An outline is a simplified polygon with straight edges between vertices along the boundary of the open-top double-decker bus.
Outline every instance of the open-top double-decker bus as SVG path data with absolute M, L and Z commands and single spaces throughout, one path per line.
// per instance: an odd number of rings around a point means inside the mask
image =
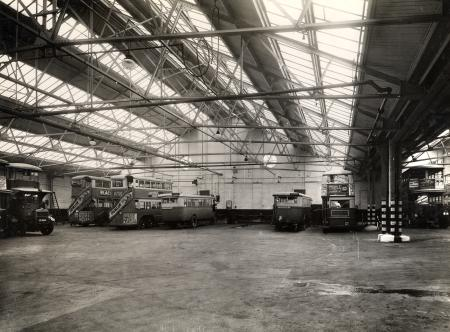
M 214 196 L 182 194 L 174 193 L 173 194 L 161 195 L 162 201 L 162 222 L 170 227 L 175 228 L 179 225 L 184 226 L 188 226 L 195 228 L 201 224 L 213 224 L 216 220 L 214 208 L 215 202 Z
M 322 185 L 321 189 L 322 205 L 322 217 L 323 231 L 325 232 L 331 229 L 353 229 L 363 226 L 361 221 L 358 221 L 357 214 L 357 210 L 355 206 L 355 200 L 353 176 L 351 172 L 342 170 L 343 171 L 327 172 L 322 175 Z
M 172 189 L 172 182 L 167 180 L 158 179 L 149 177 L 141 177 L 129 175 L 118 175 L 111 177 L 112 183 L 112 194 L 114 205 L 109 212 L 110 226 L 119 227 L 135 227 L 142 229 L 157 225 L 161 219 L 161 199 L 157 195 L 171 193 Z
M 49 235 L 54 230 L 54 220 L 50 215 L 45 203 L 46 196 L 51 195 L 51 191 L 41 189 L 39 181 L 39 174 L 42 170 L 41 168 L 33 165 L 22 163 L 2 163 L 2 173 L 0 182 L 1 190 L 2 215 L 4 232 L 8 235 L 23 235 L 27 232 L 34 232 L 38 231 L 45 235 Z
M 309 226 L 311 218 L 311 204 L 312 200 L 310 197 L 300 193 L 294 192 L 282 192 L 273 194 L 274 198 L 272 223 L 275 224 L 275 230 L 290 229 L 296 232 L 305 229 Z
M 436 164 L 429 164 L 431 165 L 411 166 L 402 173 L 402 195 L 404 210 L 404 218 L 407 225 L 420 227 L 447 228 L 449 224 L 449 207 L 446 203 L 446 189 L 443 176 L 444 166 Z
M 68 210 L 69 220 L 71 225 L 77 225 L 87 226 L 91 224 L 100 225 L 104 225 L 108 223 L 108 213 L 112 205 L 111 192 L 111 178 L 84 175 L 72 177 L 72 202 Z

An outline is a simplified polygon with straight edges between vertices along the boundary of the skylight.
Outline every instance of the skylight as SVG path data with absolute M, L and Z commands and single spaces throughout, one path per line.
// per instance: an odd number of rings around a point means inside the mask
M 348 28 L 344 29 L 322 30 L 314 32 L 301 32 L 283 33 L 277 34 L 283 38 L 278 39 L 274 37 L 281 52 L 289 74 L 292 80 L 299 86 L 311 86 L 335 84 L 353 81 L 357 73 L 356 65 L 361 55 L 359 52 L 363 34 L 359 28 Z M 365 0 L 336 1 L 324 0 L 312 0 L 310 8 L 303 8 L 303 1 L 289 0 L 263 0 L 264 6 L 271 26 L 307 23 L 315 23 L 361 19 L 365 17 L 367 9 Z M 330 126 L 351 126 L 353 101 L 344 99 L 319 101 L 305 99 L 300 101 L 307 125 L 312 126 L 322 126 L 326 123 Z M 339 130 L 332 130 L 325 134 L 311 131 L 310 136 L 315 140 L 322 141 L 329 137 L 331 142 L 347 142 L 351 139 L 349 132 Z M 325 95 L 350 95 L 356 92 L 353 87 L 344 87 L 324 90 Z M 336 154 L 343 155 L 347 154 L 347 149 L 338 147 L 330 151 L 332 157 Z M 322 146 L 318 145 L 314 147 L 321 155 L 329 152 Z M 314 62 L 314 56 L 318 61 Z M 308 95 L 302 93 L 296 95 Z M 311 18 L 307 19 L 309 13 Z M 309 38 L 314 35 L 314 39 Z

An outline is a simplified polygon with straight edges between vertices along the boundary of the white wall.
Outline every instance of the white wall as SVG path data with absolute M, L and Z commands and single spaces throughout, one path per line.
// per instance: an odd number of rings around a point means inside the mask
M 273 202 L 273 194 L 277 192 L 290 191 L 297 189 L 304 189 L 313 200 L 313 204 L 321 204 L 321 174 L 333 168 L 322 164 L 312 164 L 313 158 L 295 159 L 299 163 L 294 166 L 290 163 L 278 165 L 270 169 L 259 166 L 237 166 L 234 171 L 230 166 L 224 165 L 224 161 L 230 164 L 244 162 L 244 154 L 230 153 L 230 149 L 221 143 L 208 141 L 206 137 L 194 131 L 185 136 L 184 140 L 203 140 L 203 144 L 199 143 L 180 144 L 166 153 L 187 155 L 195 163 L 212 163 L 217 162 L 222 164 L 220 168 L 209 167 L 218 174 L 197 168 L 183 168 L 165 167 L 176 163 L 159 158 L 148 158 L 146 162 L 150 166 L 157 166 L 153 171 L 145 173 L 140 170 L 132 170 L 132 173 L 138 173 L 143 176 L 150 176 L 173 181 L 173 192 L 197 194 L 201 190 L 209 190 L 212 195 L 220 195 L 219 209 L 225 208 L 225 202 L 230 199 L 236 207 L 242 209 L 271 209 Z M 71 202 L 71 181 L 69 176 L 63 177 L 54 177 L 52 187 L 56 194 L 61 208 L 68 208 Z M 367 191 L 367 183 L 361 180 L 356 179 L 355 188 L 355 203 L 360 208 L 367 209 L 367 199 L 363 191 Z M 267 143 L 261 153 L 273 151 L 273 145 Z M 249 145 L 249 150 L 253 151 L 259 149 L 260 144 Z M 253 131 L 246 138 L 259 139 Z M 278 156 L 278 162 L 288 161 L 285 157 Z M 225 155 L 207 155 L 207 153 L 225 153 Z M 196 186 L 191 183 L 197 178 L 198 185 Z M 47 182 L 46 176 L 43 174 L 43 182 Z M 240 136 L 247 136 L 243 132 Z M 46 189 L 50 189 L 46 183 Z M 248 164 L 253 163 L 250 159 Z
M 296 189 L 305 189 L 307 194 L 313 198 L 313 203 L 321 204 L 321 173 L 330 170 L 330 167 L 308 164 L 308 159 L 296 159 L 300 162 L 295 166 L 288 164 L 277 165 L 271 169 L 261 168 L 261 166 L 237 166 L 234 173 L 231 167 L 209 168 L 222 174 L 216 175 L 206 170 L 199 170 L 198 168 L 158 169 L 161 175 L 171 179 L 174 184 L 174 192 L 187 193 L 197 193 L 201 190 L 209 190 L 212 195 L 220 195 L 220 202 L 217 208 L 225 208 L 225 200 L 232 200 L 236 208 L 271 209 L 273 202 L 273 193 L 284 191 L 292 191 Z M 170 153 L 186 154 L 194 163 L 227 163 L 243 163 L 245 154 L 230 153 L 230 149 L 223 144 L 216 142 L 208 142 L 208 138 L 194 131 L 185 136 L 184 140 L 203 140 L 203 143 L 178 144 Z M 260 144 L 249 145 L 250 151 L 257 151 L 261 153 L 270 153 L 274 148 L 273 144 L 265 144 L 263 150 L 259 150 Z M 174 163 L 160 158 L 149 158 L 148 163 L 159 167 Z M 255 140 L 260 139 L 254 131 L 240 134 Z M 286 157 L 278 156 L 278 162 L 288 162 Z M 208 153 L 225 153 L 221 155 L 205 155 Z M 198 186 L 191 184 L 196 178 L 198 182 Z M 203 156 L 195 156 L 195 154 L 203 154 Z M 248 163 L 252 162 L 251 158 Z
M 55 193 L 60 208 L 64 209 L 69 207 L 71 203 L 71 177 L 67 176 L 63 176 L 65 177 L 54 177 L 52 178 L 53 190 Z

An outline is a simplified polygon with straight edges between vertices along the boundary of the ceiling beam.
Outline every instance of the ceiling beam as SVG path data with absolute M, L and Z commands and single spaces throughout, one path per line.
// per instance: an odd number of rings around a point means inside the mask
M 340 126 L 325 127 L 315 126 L 291 126 L 269 125 L 230 125 L 226 124 L 222 125 L 198 125 L 194 124 L 194 128 L 206 128 L 221 129 L 225 128 L 236 129 L 258 129 L 262 130 L 267 129 L 273 129 L 296 130 L 316 130 L 320 131 L 341 130 L 347 131 L 350 130 L 363 130 L 368 131 L 372 130 L 372 127 L 362 127 Z M 141 129 L 143 130 L 169 129 L 178 129 L 193 128 L 190 126 L 164 126 L 160 127 L 145 127 Z M 394 131 L 398 128 L 381 128 L 376 130 L 387 131 Z
M 316 142 L 294 141 L 273 140 L 269 141 L 265 140 L 254 140 L 250 139 L 246 140 L 241 139 L 243 140 L 226 139 L 218 138 L 212 143 L 222 143 L 226 142 L 243 143 L 247 143 L 251 144 L 255 143 L 260 144 L 278 144 L 301 145 L 312 145 L 335 146 L 371 146 L 374 144 L 356 143 L 334 143 Z M 205 143 L 205 140 L 185 140 L 181 141 L 162 143 L 152 143 L 153 145 L 164 144 L 170 145 L 173 144 L 180 144 L 201 143 Z
M 58 48 L 66 46 L 106 43 L 152 41 L 190 39 L 206 38 L 209 37 L 260 34 L 273 34 L 287 32 L 298 32 L 348 28 L 359 27 L 398 25 L 437 22 L 450 21 L 450 16 L 435 15 L 417 15 L 400 17 L 380 18 L 331 22 L 325 22 L 304 24 L 245 28 L 229 29 L 210 31 L 192 32 L 169 34 L 163 34 L 131 36 L 118 36 L 80 39 L 76 40 L 57 40 L 51 42 Z M 38 44 L 31 46 L 12 49 L 6 52 L 14 52 L 39 48 L 46 45 Z M 37 36 L 43 39 L 49 43 L 47 36 Z

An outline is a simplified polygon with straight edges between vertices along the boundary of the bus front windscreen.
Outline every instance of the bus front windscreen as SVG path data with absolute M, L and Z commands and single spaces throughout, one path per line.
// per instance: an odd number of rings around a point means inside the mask
M 329 208 L 334 208 L 332 209 L 341 208 L 350 208 L 350 200 L 346 199 L 342 199 L 338 200 L 330 200 L 329 203 Z

